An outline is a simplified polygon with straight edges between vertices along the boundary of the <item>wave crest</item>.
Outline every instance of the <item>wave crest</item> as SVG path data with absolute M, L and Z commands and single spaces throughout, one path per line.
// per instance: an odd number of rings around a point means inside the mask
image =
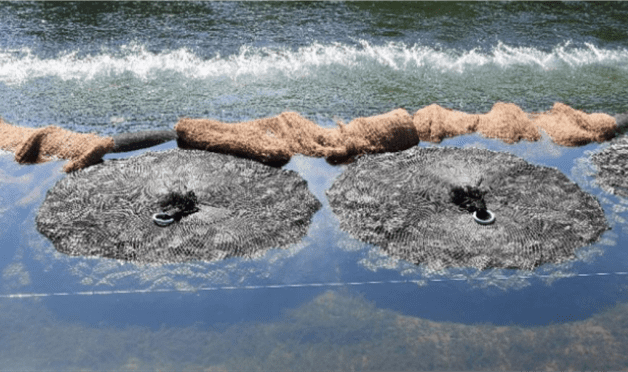
M 599 48 L 589 43 L 582 48 L 572 47 L 569 42 L 556 46 L 548 52 L 531 47 L 513 47 L 500 42 L 488 52 L 476 48 L 466 51 L 451 49 L 442 49 L 416 44 L 412 46 L 393 42 L 382 45 L 374 45 L 361 39 L 356 46 L 337 43 L 325 45 L 317 43 L 294 50 L 279 48 L 242 46 L 237 54 L 226 56 L 217 55 L 212 58 L 202 58 L 186 47 L 157 53 L 148 50 L 144 45 L 132 44 L 122 46 L 118 52 L 104 51 L 96 55 L 80 56 L 79 51 L 64 52 L 53 58 L 39 58 L 28 48 L 17 50 L 0 50 L 0 81 L 9 84 L 18 84 L 28 80 L 50 76 L 68 80 L 89 80 L 100 77 L 117 76 L 128 73 L 142 79 L 158 78 L 163 72 L 180 74 L 189 79 L 201 79 L 221 77 L 235 79 L 242 76 L 260 77 L 282 75 L 291 78 L 314 74 L 322 67 L 334 66 L 345 69 L 386 69 L 411 73 L 427 69 L 437 73 L 465 73 L 481 68 L 491 68 L 508 69 L 519 66 L 526 66 L 544 71 L 579 68 L 589 65 L 598 65 L 628 69 L 628 49 L 611 50 Z

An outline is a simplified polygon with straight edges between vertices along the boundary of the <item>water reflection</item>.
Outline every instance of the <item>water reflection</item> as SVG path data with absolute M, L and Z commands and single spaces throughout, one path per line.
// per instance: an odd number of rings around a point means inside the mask
M 87 370 L 171 370 L 207 371 L 252 370 L 467 370 L 475 369 L 506 370 L 523 369 L 538 370 L 622 369 L 628 361 L 626 354 L 627 332 L 620 325 L 627 323 L 627 304 L 617 304 L 584 321 L 566 322 L 569 318 L 545 327 L 496 326 L 488 324 L 465 325 L 447 322 L 436 322 L 378 308 L 359 294 L 343 289 L 323 292 L 313 299 L 285 312 L 283 318 L 268 322 L 247 322 L 225 327 L 198 323 L 187 327 L 164 326 L 156 330 L 137 326 L 113 327 L 105 325 L 92 326 L 59 320 L 38 302 L 0 300 L 0 340 L 4 346 L 0 351 L 3 367 L 8 369 Z
M 473 135 L 446 139 L 444 146 L 475 147 L 510 152 L 541 165 L 558 165 L 565 174 L 579 182 L 584 190 L 599 198 L 614 229 L 605 233 L 601 241 L 578 250 L 576 259 L 554 265 L 544 265 L 532 272 L 500 269 L 482 271 L 466 268 L 450 269 L 434 268 L 388 257 L 379 247 L 359 242 L 340 230 L 338 219 L 331 211 L 325 193 L 345 167 L 328 165 L 324 160 L 296 156 L 285 166 L 305 178 L 311 191 L 323 204 L 323 208 L 317 212 L 303 241 L 284 250 L 271 250 L 254 260 L 232 259 L 222 262 L 191 262 L 183 264 L 153 265 L 125 263 L 116 260 L 69 257 L 59 253 L 35 228 L 35 215 L 48 189 L 61 177 L 62 161 L 29 167 L 15 164 L 10 156 L 3 157 L 2 170 L 6 174 L 0 194 L 3 200 L 16 201 L 16 205 L 8 204 L 9 219 L 5 219 L 3 241 L 8 248 L 2 261 L 4 273 L 1 297 L 18 297 L 22 294 L 44 295 L 49 309 L 58 315 L 72 314 L 72 319 L 90 324 L 106 321 L 157 327 L 161 323 L 187 325 L 208 319 L 201 311 L 186 317 L 177 317 L 179 312 L 192 308 L 230 308 L 216 318 L 228 323 L 258 319 L 259 311 L 248 310 L 259 294 L 274 290 L 290 291 L 289 300 L 263 301 L 257 305 L 273 318 L 279 317 L 287 303 L 294 305 L 311 299 L 319 291 L 344 286 L 359 288 L 366 298 L 377 306 L 404 314 L 439 321 L 454 321 L 463 323 L 488 322 L 498 325 L 516 324 L 524 326 L 546 325 L 561 317 L 570 317 L 574 320 L 584 319 L 599 311 L 583 303 L 597 303 L 606 306 L 623 298 L 622 286 L 626 277 L 620 229 L 626 212 L 616 208 L 622 203 L 607 198 L 601 190 L 590 183 L 591 176 L 575 167 L 570 171 L 570 164 L 582 159 L 584 149 L 559 147 L 548 141 L 510 145 Z M 155 303 L 136 300 L 144 294 L 185 295 L 191 293 L 206 295 L 224 291 L 219 300 L 174 303 L 169 301 Z M 132 309 L 116 317 L 119 304 L 110 302 L 109 296 L 124 295 L 121 302 Z M 107 155 L 105 159 L 140 155 L 141 151 Z M 598 289 L 598 273 L 607 274 L 605 290 Z M 150 150 L 159 151 L 174 147 L 175 143 L 165 143 Z M 238 301 L 225 293 L 244 291 Z M 525 308 L 528 303 L 535 303 L 533 310 Z
M 600 201 L 613 228 L 597 243 L 577 251 L 578 258 L 560 265 L 545 265 L 530 274 L 513 271 L 430 271 L 401 260 L 389 259 L 379 248 L 357 241 L 341 231 L 323 193 L 344 169 L 297 157 L 285 167 L 298 171 L 323 205 L 302 243 L 285 250 L 272 250 L 256 260 L 234 260 L 217 264 L 137 265 L 102 259 L 69 258 L 56 252 L 52 244 L 36 232 L 33 218 L 48 189 L 61 177 L 62 162 L 20 167 L 7 155 L 0 156 L 0 370 L 141 370 L 380 369 L 626 369 L 627 360 L 626 235 L 628 201 L 605 193 L 591 180 L 585 152 L 597 149 L 596 143 L 583 148 L 562 148 L 542 143 L 508 145 L 471 136 L 449 139 L 441 145 L 470 146 L 510 152 L 536 164 L 557 167 Z M 515 102 L 528 111 L 545 111 L 557 100 L 590 112 L 625 112 L 626 35 L 624 29 L 628 3 L 590 4 L 583 3 L 547 4 L 538 3 L 416 4 L 413 12 L 402 6 L 380 3 L 224 3 L 146 3 L 92 4 L 70 3 L 0 3 L 0 106 L 0 114 L 7 122 L 34 127 L 56 124 L 75 131 L 108 134 L 170 127 L 181 117 L 209 117 L 228 122 L 246 121 L 292 110 L 330 128 L 337 117 L 345 121 L 404 107 L 412 112 L 432 103 L 467 112 L 487 112 L 496 101 Z
M 613 228 L 598 243 L 578 250 L 576 259 L 557 265 L 544 265 L 534 271 L 453 269 L 437 270 L 388 257 L 380 248 L 357 241 L 341 231 L 325 195 L 345 166 L 331 166 L 323 160 L 296 156 L 286 166 L 305 179 L 311 192 L 323 203 L 303 241 L 285 250 L 272 250 L 253 260 L 234 259 L 218 263 L 195 262 L 169 265 L 140 265 L 113 260 L 69 257 L 56 252 L 52 244 L 35 231 L 35 215 L 48 190 L 61 176 L 62 161 L 33 166 L 17 165 L 9 154 L 0 157 L 2 173 L 0 194 L 3 204 L 0 306 L 1 343 L 0 357 L 9 369 L 114 369 L 118 370 L 165 369 L 213 370 L 252 369 L 492 369 L 520 368 L 541 369 L 620 368 L 625 361 L 623 318 L 626 308 L 626 261 L 622 250 L 627 203 L 603 192 L 595 183 L 587 166 L 587 152 L 597 149 L 597 144 L 576 148 L 557 147 L 548 140 L 510 145 L 473 135 L 448 139 L 438 146 L 474 147 L 514 153 L 536 164 L 558 167 L 584 190 L 598 197 Z M 105 159 L 140 155 L 143 150 L 125 154 L 109 154 Z M 165 143 L 150 150 L 155 152 L 175 147 L 175 143 Z

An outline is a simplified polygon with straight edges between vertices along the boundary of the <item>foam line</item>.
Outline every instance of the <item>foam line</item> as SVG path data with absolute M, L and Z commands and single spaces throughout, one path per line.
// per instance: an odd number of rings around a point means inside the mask
M 49 297 L 76 296 L 110 295 L 127 294 L 162 293 L 189 292 L 241 290 L 277 289 L 300 288 L 334 287 L 347 286 L 359 286 L 389 284 L 421 284 L 425 282 L 447 282 L 469 280 L 485 281 L 493 279 L 502 280 L 507 280 L 513 277 L 521 279 L 529 279 L 534 277 L 547 279 L 552 277 L 552 275 L 517 275 L 509 277 L 500 275 L 492 278 L 488 277 L 462 278 L 437 278 L 421 280 L 391 280 L 375 281 L 353 282 L 323 282 L 288 284 L 262 285 L 236 286 L 206 287 L 187 289 L 147 289 L 125 290 L 95 291 L 62 292 L 40 293 L 26 293 L 0 294 L 0 298 L 15 299 Z M 576 274 L 570 277 L 618 276 L 627 276 L 628 272 L 608 272 L 586 273 Z
M 0 81 L 10 85 L 47 76 L 53 76 L 66 80 L 86 80 L 129 73 L 140 79 L 155 79 L 163 72 L 183 75 L 187 79 L 212 79 L 219 77 L 257 76 L 262 77 L 274 74 L 282 74 L 289 78 L 309 74 L 327 66 L 343 67 L 350 70 L 367 67 L 406 71 L 432 69 L 445 73 L 452 72 L 461 73 L 479 68 L 504 69 L 520 66 L 529 66 L 546 72 L 560 68 L 572 69 L 595 64 L 614 66 L 622 69 L 627 66 L 628 50 L 599 48 L 587 42 L 581 47 L 571 46 L 569 42 L 554 46 L 550 52 L 530 47 L 513 47 L 500 41 L 489 50 L 475 48 L 471 50 L 443 49 L 418 44 L 410 45 L 394 42 L 378 45 L 361 40 L 355 45 L 338 43 L 326 44 L 316 43 L 296 49 L 242 46 L 237 54 L 225 56 L 217 55 L 212 58 L 200 56 L 187 48 L 152 53 L 143 45 L 135 43 L 123 46 L 117 50 L 103 50 L 98 54 L 81 56 L 78 50 L 63 52 L 53 58 L 41 58 L 28 48 L 0 50 Z

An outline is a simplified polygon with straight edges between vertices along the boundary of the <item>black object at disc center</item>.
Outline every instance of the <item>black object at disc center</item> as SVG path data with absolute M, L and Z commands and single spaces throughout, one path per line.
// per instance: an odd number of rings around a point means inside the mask
M 468 186 L 453 186 L 450 191 L 450 197 L 453 204 L 457 205 L 460 210 L 469 212 L 474 218 L 477 223 L 484 224 L 492 224 L 495 220 L 494 214 L 487 210 L 486 203 L 484 199 L 486 192 L 477 187 L 466 185 Z
M 185 216 L 192 214 L 199 211 L 198 205 L 198 199 L 192 190 L 186 192 L 176 191 L 171 191 L 159 198 L 159 203 L 161 211 L 153 215 L 153 220 L 159 227 L 164 227 L 179 221 Z

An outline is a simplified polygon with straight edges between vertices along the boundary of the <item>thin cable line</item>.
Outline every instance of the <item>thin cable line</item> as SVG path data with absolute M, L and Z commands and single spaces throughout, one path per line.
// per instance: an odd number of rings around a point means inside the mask
M 47 293 L 30 293 L 0 294 L 0 298 L 16 299 L 61 296 L 81 296 L 102 295 L 125 294 L 156 293 L 191 292 L 235 290 L 281 289 L 290 288 L 336 287 L 345 286 L 361 286 L 383 284 L 420 284 L 426 282 L 439 282 L 473 280 L 483 281 L 491 279 L 506 280 L 513 278 L 525 279 L 536 278 L 551 278 L 553 275 L 515 275 L 510 277 L 504 276 L 466 278 L 462 277 L 454 278 L 436 278 L 420 280 L 394 280 L 374 281 L 352 282 L 322 282 L 291 284 L 259 285 L 237 286 L 206 287 L 187 289 L 141 289 L 121 290 L 99 291 L 55 292 Z M 618 276 L 627 276 L 628 272 L 598 272 L 596 273 L 584 273 L 576 274 L 570 277 Z

